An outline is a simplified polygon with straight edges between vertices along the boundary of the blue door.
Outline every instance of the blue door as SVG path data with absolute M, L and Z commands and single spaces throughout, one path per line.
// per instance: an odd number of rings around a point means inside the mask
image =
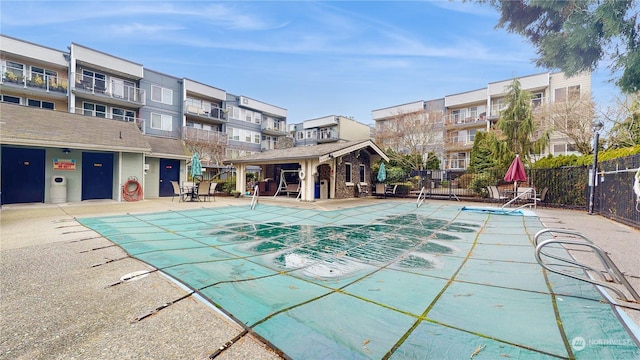
M 82 200 L 99 199 L 113 199 L 113 171 L 114 155 L 111 153 L 99 153 L 83 152 L 82 157 Z
M 179 181 L 180 161 L 171 159 L 160 159 L 160 169 L 159 176 L 160 174 L 159 192 L 159 196 L 172 196 L 174 193 L 171 181 Z
M 21 203 L 40 203 L 44 202 L 45 185 L 45 149 L 39 149 L 18 148 L 8 147 L 2 147 L 2 152 L 1 179 L 2 183 L 1 190 L 3 204 Z

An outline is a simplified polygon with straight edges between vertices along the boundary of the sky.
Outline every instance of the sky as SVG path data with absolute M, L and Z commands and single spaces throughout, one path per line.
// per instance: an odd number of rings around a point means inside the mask
M 525 38 L 495 27 L 500 16 L 496 10 L 486 5 L 448 1 L 148 1 L 28 1 L 0 0 L 0 33 L 65 52 L 72 42 L 140 64 L 146 68 L 174 76 L 188 78 L 223 90 L 287 109 L 289 124 L 334 114 L 351 117 L 363 123 L 372 124 L 372 110 L 423 100 L 438 99 L 448 95 L 484 88 L 488 83 L 550 71 L 535 66 L 536 51 Z M 601 108 L 611 104 L 619 91 L 611 84 L 609 70 L 603 67 L 592 74 L 592 95 Z

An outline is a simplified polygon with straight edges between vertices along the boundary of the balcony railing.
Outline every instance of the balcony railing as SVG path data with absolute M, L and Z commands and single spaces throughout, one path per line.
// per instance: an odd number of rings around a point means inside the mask
M 339 140 L 339 137 L 337 131 L 331 130 L 327 131 L 319 131 L 317 134 L 317 138 L 318 142 L 322 142 L 335 141 Z
M 182 136 L 183 140 L 188 141 L 200 142 L 221 145 L 228 145 L 228 134 L 224 132 L 208 130 L 200 129 L 192 127 L 186 126 L 182 128 Z
M 2 84 L 7 84 L 25 88 L 33 89 L 48 92 L 53 92 L 61 94 L 67 94 L 68 84 L 68 80 L 65 78 L 61 78 L 57 76 L 45 75 L 34 73 L 27 77 L 15 70 L 7 69 L 7 66 L 2 66 L 2 74 L 1 78 Z
M 105 111 L 101 111 L 81 108 L 76 107 L 73 113 L 86 116 L 102 118 L 116 121 L 135 122 L 138 126 L 141 131 L 144 131 L 144 127 L 145 119 L 131 116 L 119 115 L 110 113 Z
M 185 106 L 185 113 L 189 115 L 195 115 L 201 117 L 219 121 L 226 121 L 227 117 L 226 110 L 220 108 L 214 107 L 210 107 L 206 108 L 195 105 L 190 104 Z
M 458 114 L 450 114 L 445 116 L 445 124 L 448 125 L 459 125 L 474 124 L 479 123 L 484 121 L 484 116 L 474 117 Z
M 80 73 L 75 73 L 74 80 L 75 89 L 81 91 L 99 95 L 139 105 L 145 105 L 145 90 L 136 87 L 124 84 L 120 81 L 115 79 L 105 80 L 98 79 L 86 76 Z
M 261 151 L 264 151 L 271 150 L 275 149 L 277 142 L 276 140 L 262 140 L 261 143 Z
M 475 140 L 475 136 L 453 136 L 449 138 L 445 143 L 445 147 L 447 150 L 456 149 L 463 149 L 472 148 Z
M 277 133 L 286 133 L 286 123 L 285 121 L 281 121 L 266 117 L 262 119 L 261 124 L 261 130 L 263 131 Z

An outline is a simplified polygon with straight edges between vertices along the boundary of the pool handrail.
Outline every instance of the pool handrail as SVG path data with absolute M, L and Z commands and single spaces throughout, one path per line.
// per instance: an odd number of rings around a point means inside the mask
M 605 251 L 596 245 L 588 238 L 584 235 L 576 231 L 564 229 L 557 229 L 549 228 L 538 231 L 534 237 L 535 253 L 535 257 L 538 263 L 545 269 L 551 272 L 586 282 L 609 289 L 615 293 L 619 298 L 627 302 L 631 302 L 640 303 L 640 296 L 631 285 Z M 547 246 L 553 244 L 582 246 L 590 248 L 603 265 L 605 271 L 611 278 L 613 282 L 624 286 L 629 293 L 633 298 L 633 300 L 629 299 L 623 292 L 609 284 L 601 271 L 590 266 L 579 262 L 544 252 L 543 249 Z M 541 255 L 573 265 L 584 270 L 589 270 L 598 274 L 605 281 L 601 281 L 591 278 L 579 276 L 560 270 L 549 267 L 552 265 L 560 266 L 563 264 L 545 264 Z M 539 241 L 540 236 L 546 233 L 555 233 L 571 235 L 582 239 L 576 240 L 564 238 L 553 238 L 542 241 Z
M 420 207 L 426 198 L 427 193 L 425 192 L 426 188 L 423 186 L 418 196 L 416 204 L 416 207 Z
M 256 206 L 258 202 L 259 190 L 259 186 L 255 184 L 254 191 L 251 202 L 251 210 L 255 209 L 255 205 Z
M 531 209 L 532 204 L 534 208 L 537 208 L 537 200 L 535 200 L 537 197 L 535 188 L 526 188 L 528 189 L 518 194 L 512 199 L 503 205 L 502 204 L 502 208 L 504 208 L 517 200 L 521 198 L 532 199 L 533 199 L 533 203 L 527 203 L 520 206 L 519 208 L 522 208 L 527 206 Z M 533 195 L 532 197 L 530 196 Z

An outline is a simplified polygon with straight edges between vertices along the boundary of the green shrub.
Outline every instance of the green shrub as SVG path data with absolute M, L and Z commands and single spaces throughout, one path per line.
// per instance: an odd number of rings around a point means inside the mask
M 488 197 L 489 195 L 487 190 L 487 186 L 491 186 L 496 185 L 498 180 L 494 172 L 483 172 L 485 173 L 474 174 L 467 187 L 472 190 L 476 193 L 482 197 Z M 470 174 L 464 174 L 467 175 L 472 175 Z

